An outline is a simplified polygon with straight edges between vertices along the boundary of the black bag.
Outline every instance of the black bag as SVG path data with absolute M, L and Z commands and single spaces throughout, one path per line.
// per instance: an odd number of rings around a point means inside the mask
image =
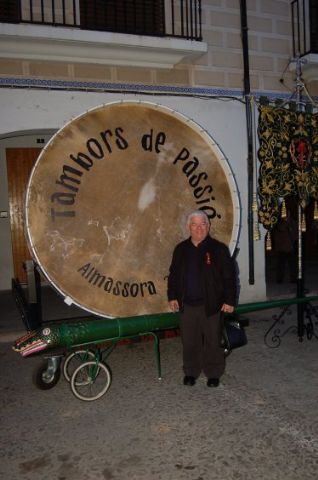
M 221 320 L 223 325 L 222 330 L 222 345 L 227 355 L 232 350 L 241 347 L 247 344 L 247 338 L 244 326 L 246 323 L 246 321 L 241 320 L 235 315 L 224 316 L 222 313 Z

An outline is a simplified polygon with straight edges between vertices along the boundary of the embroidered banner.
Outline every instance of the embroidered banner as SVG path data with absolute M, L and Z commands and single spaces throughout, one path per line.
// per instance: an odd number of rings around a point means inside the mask
M 258 157 L 260 162 L 259 175 L 259 220 L 267 230 L 271 230 L 277 222 L 279 215 L 280 200 L 290 195 L 294 196 L 303 209 L 311 198 L 317 200 L 318 196 L 318 114 L 295 112 L 287 109 L 268 106 L 260 106 L 259 113 L 258 133 L 260 145 L 258 152 Z

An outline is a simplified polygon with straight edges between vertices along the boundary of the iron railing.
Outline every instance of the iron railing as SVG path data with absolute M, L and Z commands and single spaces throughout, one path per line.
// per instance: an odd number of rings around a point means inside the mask
M 198 41 L 202 41 L 201 14 L 201 0 L 0 0 L 0 22 L 11 23 L 24 23 L 57 26 L 76 28 L 87 30 L 103 31 L 142 35 L 178 37 Z
M 318 53 L 318 0 L 293 0 L 291 3 L 292 25 L 293 53 L 294 57 L 299 56 L 303 56 L 310 53 Z

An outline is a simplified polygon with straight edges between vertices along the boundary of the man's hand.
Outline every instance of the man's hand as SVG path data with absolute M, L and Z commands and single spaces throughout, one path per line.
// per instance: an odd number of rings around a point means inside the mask
M 173 300 L 169 301 L 169 306 L 172 311 L 175 312 L 179 311 L 179 305 L 177 300 Z
M 224 312 L 229 313 L 233 313 L 234 309 L 234 306 L 229 305 L 224 303 L 222 306 L 221 311 Z

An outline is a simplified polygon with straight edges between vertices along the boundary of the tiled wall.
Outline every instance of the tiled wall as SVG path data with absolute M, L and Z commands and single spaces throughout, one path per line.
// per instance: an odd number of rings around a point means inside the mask
M 263 90 L 286 91 L 280 79 L 292 53 L 290 0 L 247 0 L 247 17 L 248 27 L 249 57 L 251 81 L 251 89 L 256 90 Z M 196 84 L 206 84 L 211 81 L 222 83 L 225 88 L 242 88 L 243 66 L 241 36 L 240 2 L 235 0 L 213 0 L 205 2 L 204 13 L 203 36 L 209 46 L 207 55 L 196 65 L 194 78 Z M 292 85 L 292 77 L 288 72 L 284 78 L 288 86 Z
M 240 0 L 202 0 L 203 39 L 208 45 L 208 52 L 191 62 L 176 66 L 170 70 L 111 66 L 88 64 L 71 64 L 54 62 L 0 59 L 0 76 L 10 76 L 35 78 L 128 83 L 147 85 L 163 85 L 218 88 L 241 91 L 243 87 L 243 63 L 241 37 Z M 258 92 L 269 91 L 289 93 L 294 86 L 294 74 L 289 71 L 288 64 L 292 54 L 291 19 L 290 0 L 247 0 L 250 76 L 251 89 Z M 318 93 L 318 85 L 312 84 L 307 86 L 313 95 Z

